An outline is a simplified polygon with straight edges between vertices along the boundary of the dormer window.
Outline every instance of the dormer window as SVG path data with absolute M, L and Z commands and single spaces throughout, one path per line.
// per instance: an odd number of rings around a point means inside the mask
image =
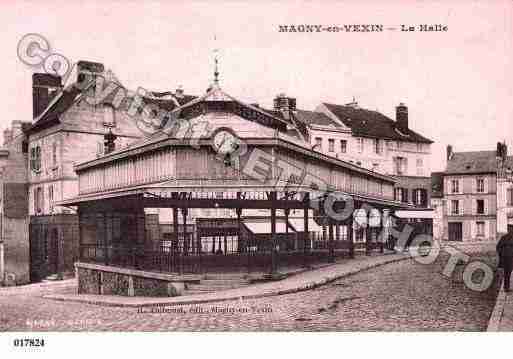
M 104 115 L 103 122 L 104 126 L 109 127 L 116 127 L 115 111 L 114 107 L 113 107 L 109 105 L 105 105 L 104 108 Z

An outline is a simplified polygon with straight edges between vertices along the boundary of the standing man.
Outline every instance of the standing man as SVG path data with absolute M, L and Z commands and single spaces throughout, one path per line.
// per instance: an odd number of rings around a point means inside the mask
M 498 243 L 496 247 L 497 252 L 499 256 L 499 267 L 503 268 L 504 274 L 504 288 L 505 292 L 510 292 L 510 277 L 512 272 L 513 266 L 513 233 L 510 232 L 502 236 Z

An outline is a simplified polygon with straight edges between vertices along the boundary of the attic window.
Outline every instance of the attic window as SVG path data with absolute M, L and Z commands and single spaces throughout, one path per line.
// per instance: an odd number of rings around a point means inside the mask
M 465 163 L 465 168 L 466 170 L 470 170 L 472 167 L 473 166 L 469 163 L 467 163 L 466 165 Z

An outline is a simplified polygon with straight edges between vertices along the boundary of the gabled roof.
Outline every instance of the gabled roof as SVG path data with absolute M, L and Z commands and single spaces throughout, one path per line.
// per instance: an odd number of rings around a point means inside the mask
M 208 111 L 209 107 L 208 103 L 215 104 L 214 109 L 220 106 L 226 110 L 233 109 L 232 105 L 236 105 L 243 109 L 239 115 L 267 127 L 278 129 L 284 134 L 292 138 L 301 142 L 305 142 L 304 138 L 305 134 L 301 127 L 301 123 L 298 124 L 294 119 L 284 117 L 282 111 L 269 110 L 253 105 L 247 104 L 240 101 L 225 92 L 217 85 L 210 87 L 204 95 L 200 97 L 184 96 L 184 99 L 191 99 L 187 103 L 175 108 L 171 112 L 171 116 L 180 119 L 191 119 Z M 150 135 L 133 142 L 126 148 L 117 149 L 114 153 L 125 151 L 128 148 L 136 148 L 159 142 L 173 136 L 173 131 L 174 121 L 170 121 L 163 125 L 161 129 Z M 259 120 L 255 113 L 265 117 L 265 121 Z M 249 116 L 248 113 L 254 113 Z
M 321 112 L 302 110 L 297 110 L 294 114 L 298 120 L 308 125 L 337 128 L 337 129 L 344 128 L 340 124 L 333 120 L 323 113 Z
M 54 99 L 53 99 L 45 110 L 36 118 L 34 124 L 27 129 L 28 132 L 38 129 L 47 127 L 58 122 L 60 116 L 70 108 L 77 100 L 80 96 L 82 92 L 79 88 L 75 86 L 71 86 L 61 91 Z
M 496 151 L 470 151 L 468 152 L 454 152 L 451 157 L 447 162 L 445 174 L 467 174 L 490 173 L 496 173 L 498 168 L 496 153 Z M 507 165 L 513 169 L 513 157 L 509 156 L 506 161 Z
M 325 103 L 322 104 L 339 119 L 343 123 L 352 130 L 353 135 L 357 136 L 393 140 L 404 141 L 408 142 L 433 143 L 433 141 L 421 135 L 410 129 L 406 131 L 398 131 L 396 127 L 397 122 L 376 111 L 359 108 L 352 106 L 348 106 Z
M 26 130 L 31 131 L 47 127 L 58 122 L 60 116 L 73 106 L 73 104 L 82 98 L 82 95 L 88 91 L 91 84 L 84 89 L 82 89 L 74 83 L 61 91 L 52 101 L 48 106 L 35 121 L 31 127 Z M 196 96 L 182 94 L 173 96 L 172 92 L 149 92 L 150 95 L 142 97 L 142 101 L 144 105 L 151 104 L 167 111 L 171 111 L 178 107 L 190 102 L 196 98 Z M 115 104 L 118 91 L 121 89 L 127 93 L 126 87 L 116 82 L 117 87 L 106 96 L 102 101 L 103 104 Z M 126 107 L 130 99 L 124 98 L 120 108 Z

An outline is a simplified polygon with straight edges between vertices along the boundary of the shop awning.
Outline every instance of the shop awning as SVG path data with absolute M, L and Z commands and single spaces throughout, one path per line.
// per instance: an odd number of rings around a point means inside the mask
M 271 224 L 270 219 L 264 219 L 266 220 L 250 221 L 244 220 L 245 226 L 254 234 L 271 234 Z M 281 221 L 276 221 L 276 233 L 287 233 L 286 228 L 285 222 Z M 289 233 L 293 233 L 295 231 L 289 227 Z
M 304 232 L 304 219 L 302 218 L 289 218 L 289 222 L 292 226 L 297 232 Z M 311 218 L 309 218 L 308 223 L 308 228 L 309 232 L 322 232 L 322 226 L 320 226 Z
M 431 208 L 426 210 L 399 210 L 395 211 L 395 216 L 399 218 L 410 219 L 408 218 L 421 219 L 433 219 L 434 217 L 434 212 Z

